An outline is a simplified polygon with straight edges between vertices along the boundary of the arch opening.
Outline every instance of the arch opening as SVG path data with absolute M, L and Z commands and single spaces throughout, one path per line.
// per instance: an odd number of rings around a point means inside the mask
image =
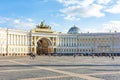
M 39 55 L 49 55 L 53 53 L 53 49 L 52 44 L 50 40 L 46 38 L 41 38 L 37 43 L 37 52 L 36 50 L 38 56 Z

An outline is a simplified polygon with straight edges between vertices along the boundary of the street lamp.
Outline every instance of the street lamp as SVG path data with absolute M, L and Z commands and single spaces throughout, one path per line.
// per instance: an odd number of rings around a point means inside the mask
M 78 52 L 78 47 L 79 45 L 78 44 L 79 38 L 77 33 L 77 56 L 79 51 Z

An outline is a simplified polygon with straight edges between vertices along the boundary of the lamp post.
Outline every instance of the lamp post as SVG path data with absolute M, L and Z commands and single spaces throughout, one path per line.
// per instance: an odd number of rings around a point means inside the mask
M 78 33 L 77 36 L 77 56 L 78 54 L 78 45 L 79 47 L 78 43 L 79 39 L 78 41 Z

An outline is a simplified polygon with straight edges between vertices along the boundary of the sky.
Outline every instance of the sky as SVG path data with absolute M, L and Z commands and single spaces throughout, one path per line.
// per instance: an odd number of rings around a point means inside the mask
M 35 28 L 38 23 L 39 25 L 41 21 L 45 21 L 45 24 L 49 25 L 53 28 L 52 29 L 58 32 L 61 32 L 66 33 L 69 29 L 75 25 L 75 26 L 79 27 L 81 32 L 85 33 L 89 32 L 93 33 L 94 32 L 116 32 L 114 31 L 120 32 L 120 0 L 0 0 L 0 27 L 3 28 L 26 30 L 28 31 L 31 29 Z

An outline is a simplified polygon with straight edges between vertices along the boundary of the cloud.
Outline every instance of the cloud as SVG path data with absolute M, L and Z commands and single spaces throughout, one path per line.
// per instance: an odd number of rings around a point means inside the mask
M 58 31 L 62 30 L 62 26 L 59 24 L 55 22 L 51 22 L 50 25 L 53 29 L 53 30 Z
M 115 4 L 111 6 L 109 6 L 111 7 L 107 9 L 104 11 L 115 14 L 119 14 L 120 12 L 120 0 L 115 0 L 117 1 L 116 4 Z
M 97 3 L 100 4 L 107 4 L 111 2 L 111 0 L 97 0 Z
M 51 26 L 60 27 L 61 25 L 55 22 L 51 22 L 50 24 Z
M 34 20 L 30 18 L 26 19 L 30 22 L 32 22 Z
M 13 23 L 12 26 L 13 24 L 15 29 L 16 29 L 29 30 L 35 28 L 36 24 L 35 26 L 35 23 L 31 22 L 26 22 L 22 21 L 16 24 Z
M 9 18 L 5 17 L 1 17 L 0 15 L 0 24 L 7 23 L 5 22 L 9 21 Z
M 94 0 L 57 0 L 64 5 L 66 6 L 62 9 L 60 9 L 60 11 L 63 15 L 64 13 L 64 19 L 71 20 L 80 20 L 81 17 L 101 17 L 106 16 L 104 15 L 106 14 L 101 11 L 105 8 L 104 7 L 103 5 L 94 3 L 96 1 Z M 107 3 L 110 1 L 107 0 L 106 4 Z M 100 1 L 99 2 L 100 4 Z M 102 4 L 102 1 L 101 2 Z
M 29 30 L 35 28 L 36 24 L 33 19 L 29 18 L 22 17 L 16 18 L 10 18 L 4 17 L 0 17 L 0 24 L 1 22 L 0 26 L 2 27 L 6 27 L 7 25 L 7 28 L 19 29 L 24 30 Z
M 57 1 L 61 3 L 65 6 L 67 6 L 77 4 L 81 1 L 77 0 L 59 0 Z
M 90 5 L 86 7 L 82 7 L 78 5 L 79 6 L 70 6 L 66 8 L 60 10 L 60 13 L 61 11 L 64 15 L 65 13 L 65 19 L 72 20 L 80 20 L 80 17 L 101 17 L 106 15 L 100 11 L 103 9 L 103 6 L 97 4 L 93 4 L 91 5 Z
M 85 6 L 83 7 L 88 6 L 94 2 L 94 0 L 59 0 L 57 1 L 61 3 L 65 6 L 69 6 L 76 5 Z
M 82 14 L 83 17 L 103 17 L 105 14 L 100 11 L 103 9 L 103 6 L 97 4 L 93 4 L 87 7 L 83 8 L 84 12 Z
M 83 7 L 87 7 L 91 5 L 92 3 L 93 5 L 94 0 L 84 0 L 81 2 L 78 3 Z
M 89 28 L 84 28 L 83 27 L 82 32 L 94 32 L 94 33 L 98 32 L 96 33 L 101 32 L 116 32 L 114 31 L 120 32 L 120 21 L 110 21 L 108 22 L 107 22 L 103 24 L 100 24 L 102 25 L 95 27 L 97 26 L 87 27 Z
M 70 15 L 66 15 L 68 16 L 64 17 L 64 19 L 68 20 L 72 20 L 70 21 L 75 20 L 79 20 L 81 19 Z
M 17 19 L 15 20 L 14 21 L 15 24 L 19 24 L 20 22 L 21 21 Z
M 61 14 L 65 15 L 64 16 L 64 19 L 71 20 L 80 20 L 81 17 L 87 17 L 85 18 L 92 17 L 97 17 L 95 18 L 103 17 L 108 13 L 116 14 L 120 14 L 120 0 L 59 0 L 57 1 L 63 5 L 63 7 L 64 8 L 60 9 Z
M 103 24 L 103 30 L 106 31 L 114 31 L 112 32 L 116 31 L 119 31 L 120 33 L 120 21 L 110 21 L 107 23 Z

